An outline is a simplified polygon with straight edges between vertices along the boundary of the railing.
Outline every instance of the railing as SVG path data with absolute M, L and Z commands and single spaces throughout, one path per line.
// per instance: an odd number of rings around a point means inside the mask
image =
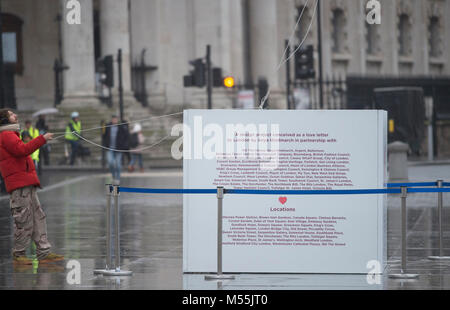
M 120 267 L 120 238 L 119 229 L 120 225 L 118 197 L 121 193 L 160 194 L 216 194 L 218 203 L 217 264 L 217 274 L 204 276 L 206 280 L 213 280 L 234 279 L 233 275 L 224 275 L 222 271 L 222 221 L 223 201 L 224 195 L 229 194 L 262 195 L 357 195 L 380 194 L 400 194 L 401 202 L 401 272 L 397 274 L 390 274 L 389 278 L 406 279 L 414 279 L 418 277 L 418 274 L 407 273 L 406 232 L 407 228 L 406 201 L 408 193 L 438 193 L 439 242 L 439 256 L 429 256 L 428 258 L 432 260 L 450 260 L 450 257 L 443 255 L 443 231 L 442 227 L 443 193 L 450 192 L 450 182 L 445 182 L 439 180 L 435 182 L 393 183 L 386 184 L 386 188 L 378 189 L 320 190 L 261 190 L 227 189 L 220 187 L 213 189 L 172 189 L 150 188 L 139 188 L 121 187 L 117 185 L 106 184 L 107 203 L 106 208 L 106 249 L 106 265 L 105 269 L 99 270 L 95 270 L 93 274 L 102 274 L 108 276 L 127 276 L 132 275 L 132 271 L 123 271 Z M 115 268 L 112 268 L 111 249 L 111 197 L 114 197 L 115 235 Z
M 315 109 L 343 109 L 347 108 L 347 100 L 346 96 L 347 90 L 347 86 L 345 78 L 333 76 L 331 77 L 328 76 L 323 78 L 322 84 L 323 90 L 324 106 L 320 106 L 319 81 L 315 79 L 297 80 L 292 83 L 293 89 L 294 105 L 297 100 L 296 95 L 296 89 L 304 90 L 309 100 L 310 108 Z M 307 98 L 303 98 L 300 100 L 304 100 Z M 304 95 L 304 93 L 300 95 Z

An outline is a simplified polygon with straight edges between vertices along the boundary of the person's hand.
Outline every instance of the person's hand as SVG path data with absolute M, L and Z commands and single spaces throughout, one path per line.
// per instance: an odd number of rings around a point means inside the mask
M 49 141 L 53 139 L 53 133 L 47 133 L 43 135 L 46 141 Z

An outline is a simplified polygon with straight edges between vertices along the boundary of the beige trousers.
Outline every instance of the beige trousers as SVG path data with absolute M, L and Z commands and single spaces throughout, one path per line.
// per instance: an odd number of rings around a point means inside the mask
M 35 186 L 30 186 L 14 190 L 11 194 L 10 199 L 11 212 L 14 220 L 14 241 L 13 256 L 24 256 L 29 245 L 32 240 L 36 243 L 36 255 L 38 259 L 45 257 L 49 252 L 51 246 L 47 239 L 46 215 L 42 209 L 37 195 Z

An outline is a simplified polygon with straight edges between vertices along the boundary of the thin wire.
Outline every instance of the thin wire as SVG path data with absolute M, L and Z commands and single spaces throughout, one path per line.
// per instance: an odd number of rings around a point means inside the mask
M 276 74 L 284 63 L 286 63 L 289 59 L 293 57 L 298 50 L 302 47 L 306 39 L 310 32 L 314 19 L 318 5 L 318 0 L 316 0 L 316 1 L 313 13 L 310 24 L 309 24 L 307 32 L 298 47 L 283 61 L 284 53 L 282 57 L 282 60 L 277 68 L 273 74 Z M 259 109 L 263 109 L 263 107 L 269 96 L 271 91 L 271 89 L 270 84 L 268 90 L 266 94 L 261 100 L 261 102 L 259 106 Z M 305 5 L 294 29 L 294 34 L 299 23 L 306 5 Z M 288 42 L 288 45 L 285 50 L 285 52 L 290 44 L 292 37 Z
M 283 54 L 281 57 L 280 62 L 275 71 L 274 74 L 276 74 L 284 63 L 283 60 L 289 47 L 292 40 L 296 32 L 296 30 L 300 22 L 304 12 L 308 4 L 309 0 L 307 0 L 298 18 L 290 37 L 288 41 L 288 43 L 284 50 Z M 262 109 L 270 93 L 270 85 L 269 88 L 267 92 L 263 98 L 262 97 L 261 102 L 258 108 Z
M 296 30 L 300 22 L 304 12 L 307 7 L 309 0 L 307 0 L 298 18 L 290 37 L 288 41 L 288 43 L 284 50 L 283 54 L 281 57 L 280 62 L 276 70 L 277 71 L 279 70 L 283 63 L 284 56 L 285 56 L 287 51 L 294 36 L 296 32 Z
M 302 47 L 307 37 L 310 32 L 311 28 L 316 12 L 318 5 L 318 0 L 316 1 L 313 14 L 311 20 L 311 22 L 308 27 L 307 32 L 298 47 L 284 60 L 282 59 L 284 58 L 301 20 L 304 12 L 310 0 L 307 0 L 301 12 L 294 28 L 288 41 L 288 43 L 284 51 L 279 64 L 276 69 L 274 73 L 275 74 L 280 70 L 281 66 L 294 56 L 297 51 Z M 182 112 L 177 112 L 170 114 L 150 117 L 145 119 L 138 120 L 103 126 L 80 130 L 80 132 L 84 132 L 96 130 L 110 127 L 117 126 L 134 123 L 147 121 L 153 119 L 177 115 L 184 113 Z M 131 152 L 133 151 L 127 150 L 120 150 L 108 148 L 98 144 L 81 136 L 77 132 L 73 131 L 71 133 L 75 135 L 81 139 L 91 144 L 104 149 L 119 152 Z M 156 143 L 146 147 L 136 150 L 132 152 L 137 152 L 151 148 L 159 144 L 171 136 L 169 135 L 160 140 Z M 259 109 L 263 109 L 262 108 L 267 99 L 270 94 L 271 90 L 270 85 L 266 95 L 262 99 L 260 104 Z M 62 134 L 52 139 L 57 140 L 65 136 L 66 132 L 57 132 L 53 134 Z
M 139 149 L 129 150 L 121 150 L 109 148 L 98 144 L 81 136 L 76 133 L 73 133 L 81 139 L 93 145 L 106 150 L 124 153 L 129 153 L 140 152 L 144 150 L 146 150 L 158 145 L 159 144 L 168 138 L 172 136 L 170 135 L 166 136 L 157 142 L 149 146 L 144 147 Z
M 171 116 L 182 114 L 184 112 L 177 112 L 175 113 L 157 116 L 153 116 L 145 119 L 137 120 L 126 122 L 121 123 L 102 126 L 90 128 L 88 129 L 80 130 L 80 132 L 85 132 L 99 129 L 117 126 L 134 123 L 147 121 L 153 119 L 154 119 Z M 59 138 L 65 135 L 66 132 L 56 132 L 53 134 L 63 134 L 63 135 L 56 137 Z

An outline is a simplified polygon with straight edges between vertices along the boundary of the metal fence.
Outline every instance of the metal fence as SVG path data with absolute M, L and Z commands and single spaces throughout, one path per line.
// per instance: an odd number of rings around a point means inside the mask
M 324 190 L 260 190 L 226 189 L 220 186 L 215 189 L 211 188 L 207 189 L 193 189 L 141 188 L 121 187 L 117 185 L 106 184 L 106 195 L 107 199 L 106 210 L 106 262 L 105 269 L 100 269 L 94 270 L 94 274 L 98 275 L 113 276 L 131 276 L 134 272 L 120 269 L 120 216 L 119 197 L 120 193 L 149 194 L 204 194 L 208 195 L 217 194 L 217 273 L 214 275 L 206 275 L 204 280 L 230 280 L 234 279 L 234 275 L 227 275 L 223 274 L 222 249 L 223 251 L 222 236 L 223 232 L 222 228 L 223 200 L 225 194 L 238 195 L 331 195 L 368 195 L 391 194 L 400 194 L 401 204 L 401 268 L 400 273 L 393 273 L 389 274 L 389 278 L 400 279 L 415 279 L 419 277 L 419 274 L 408 273 L 407 264 L 407 199 L 408 193 L 438 193 L 438 203 L 439 255 L 429 256 L 428 259 L 433 260 L 450 260 L 450 256 L 444 256 L 443 249 L 443 192 L 450 193 L 450 182 L 444 182 L 442 179 L 435 182 L 397 183 L 391 183 L 385 184 L 386 188 L 366 189 Z M 113 268 L 112 254 L 111 203 L 111 198 L 114 198 L 114 237 L 115 243 L 113 247 L 115 252 L 115 263 Z
M 343 109 L 347 108 L 346 101 L 347 103 L 346 96 L 347 88 L 346 79 L 341 76 L 330 76 L 324 78 L 322 82 L 323 94 L 323 103 L 320 102 L 320 83 L 318 79 L 298 80 L 292 83 L 294 87 L 292 97 L 295 104 L 294 107 L 298 107 L 302 100 L 309 101 L 309 107 L 312 109 Z

